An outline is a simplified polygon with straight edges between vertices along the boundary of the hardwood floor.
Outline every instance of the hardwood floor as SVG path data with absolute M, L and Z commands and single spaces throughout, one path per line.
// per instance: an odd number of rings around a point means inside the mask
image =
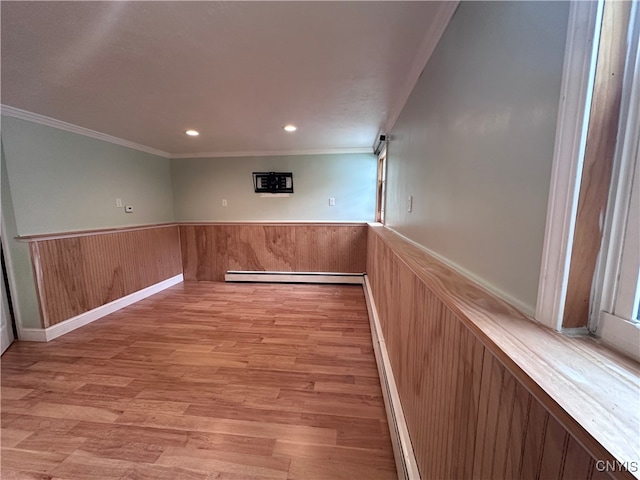
M 183 283 L 46 344 L 17 342 L 2 357 L 1 479 L 259 479 L 396 479 L 395 466 L 372 346 L 364 296 L 360 286 L 308 285 L 264 285 L 209 283 Z

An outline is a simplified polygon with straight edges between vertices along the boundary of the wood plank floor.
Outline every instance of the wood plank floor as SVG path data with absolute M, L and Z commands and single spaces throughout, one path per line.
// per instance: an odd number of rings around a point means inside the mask
M 264 285 L 209 283 L 183 283 L 48 343 L 16 342 L 2 357 L 1 479 L 247 479 L 391 479 L 397 477 L 372 345 L 364 297 L 360 286 L 306 285 Z

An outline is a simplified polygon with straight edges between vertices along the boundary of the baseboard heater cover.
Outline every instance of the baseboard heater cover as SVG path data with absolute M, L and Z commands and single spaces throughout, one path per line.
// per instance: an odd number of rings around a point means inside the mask
M 246 282 L 269 283 L 313 283 L 317 284 L 321 283 L 334 284 L 354 284 L 363 285 L 364 273 L 315 272 L 286 272 L 264 271 L 226 271 L 225 278 L 225 282 Z
M 421 479 L 399 396 L 381 327 L 370 284 L 365 274 L 363 285 L 367 307 L 369 315 L 374 352 L 379 373 L 390 432 L 398 476 L 399 480 L 417 480 Z

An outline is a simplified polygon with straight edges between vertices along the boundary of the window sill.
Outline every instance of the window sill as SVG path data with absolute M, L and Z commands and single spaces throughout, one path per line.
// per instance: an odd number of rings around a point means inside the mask
M 599 341 L 589 337 L 571 337 L 558 333 L 535 322 L 505 302 L 436 259 L 428 252 L 381 225 L 371 223 L 369 233 L 378 235 L 394 252 L 450 309 L 454 311 L 482 342 L 595 459 L 615 460 L 621 463 L 640 462 L 640 364 L 611 350 Z M 628 473 L 626 478 L 640 478 L 640 470 Z M 622 479 L 626 474 L 618 472 Z

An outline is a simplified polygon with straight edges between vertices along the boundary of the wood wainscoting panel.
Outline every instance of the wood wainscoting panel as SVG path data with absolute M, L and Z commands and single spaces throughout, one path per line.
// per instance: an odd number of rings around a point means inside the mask
M 224 281 L 224 274 L 229 268 L 228 247 L 230 239 L 231 228 L 224 229 L 220 228 L 209 228 L 203 225 L 181 225 L 179 229 L 182 255 L 183 272 L 185 280 L 197 280 Z
M 150 228 L 131 229 L 110 233 L 82 234 L 51 239 L 31 240 L 30 245 L 44 329 L 172 277 L 181 273 L 181 263 L 178 228 L 175 224 Z
M 329 272 L 360 273 L 364 272 L 366 263 L 367 228 L 367 224 L 219 224 L 180 224 L 180 233 L 184 276 L 185 280 L 198 281 L 224 281 L 224 275 L 227 270 L 301 272 Z
M 418 266 L 418 254 L 408 242 L 384 227 L 371 226 L 368 238 L 366 269 L 419 470 L 423 479 L 566 479 L 588 480 L 602 474 L 607 478 L 633 478 L 629 472 L 618 471 L 611 477 L 595 468 L 595 460 L 612 458 L 594 447 L 595 441 L 568 421 L 564 409 L 542 394 L 541 388 L 524 373 L 506 360 L 505 352 L 477 329 L 472 328 L 467 309 L 452 307 L 451 298 L 457 294 L 481 305 L 492 305 L 487 293 L 459 281 L 457 274 L 441 264 L 426 262 Z M 542 336 L 538 347 L 548 349 L 552 343 Z M 398 247 L 404 242 L 405 251 Z

